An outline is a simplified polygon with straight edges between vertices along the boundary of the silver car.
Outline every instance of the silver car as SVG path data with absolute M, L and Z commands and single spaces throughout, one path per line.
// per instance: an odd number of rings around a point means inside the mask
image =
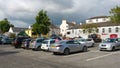
M 93 47 L 94 46 L 94 42 L 92 38 L 86 38 L 88 39 L 81 38 L 77 40 L 79 41 L 79 42 L 88 46 L 89 47 Z
M 108 38 L 104 40 L 103 41 L 103 42 L 99 44 L 99 50 L 101 51 L 102 50 L 106 50 L 113 51 L 117 49 L 120 49 L 120 38 Z
M 51 44 L 51 45 L 49 49 L 52 53 L 53 51 L 53 54 L 62 53 L 66 55 L 70 54 L 72 52 L 83 51 L 87 51 L 87 46 L 83 44 L 80 44 L 78 41 L 74 40 L 63 40 L 57 43 Z

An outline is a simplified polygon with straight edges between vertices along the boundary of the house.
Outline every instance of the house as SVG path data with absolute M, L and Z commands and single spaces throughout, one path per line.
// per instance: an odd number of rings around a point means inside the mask
M 53 35 L 51 34 L 60 35 L 60 28 L 53 24 L 50 25 L 50 30 L 48 34 L 49 34 L 49 36 Z
M 27 29 L 27 28 L 14 27 L 10 27 L 9 31 L 7 32 L 11 33 L 15 33 L 14 34 L 18 35 L 18 33 Z
M 71 30 L 74 29 L 76 29 L 78 27 L 78 26 L 79 25 L 74 22 L 71 23 L 66 21 L 67 20 L 62 20 L 62 24 L 60 26 L 60 34 L 62 34 L 62 36 L 66 36 L 68 34 L 66 34 L 68 29 L 68 32 L 70 28 Z
M 58 27 L 53 24 L 50 25 L 50 30 L 48 34 L 47 35 L 43 35 L 41 36 L 46 36 L 47 37 L 52 35 L 53 34 L 59 35 L 60 34 L 60 30 L 59 27 Z M 32 31 L 32 27 L 30 25 L 29 28 L 25 30 L 26 34 L 29 36 L 34 38 L 40 36 Z
M 112 23 L 110 20 L 109 16 L 95 16 L 97 17 L 93 17 L 86 20 L 86 24 L 96 24 L 97 26 L 97 28 L 94 32 L 90 33 L 84 31 L 83 26 L 83 25 L 74 26 L 76 27 L 72 29 L 67 28 L 67 29 L 65 28 L 61 28 L 61 30 L 63 30 L 65 35 L 68 37 L 80 37 L 78 36 L 85 38 L 89 37 L 88 36 L 88 35 L 96 33 L 94 34 L 97 34 L 103 39 L 107 38 L 120 37 L 119 33 L 120 35 L 120 24 Z M 64 27 L 70 27 L 68 25 L 64 25 Z

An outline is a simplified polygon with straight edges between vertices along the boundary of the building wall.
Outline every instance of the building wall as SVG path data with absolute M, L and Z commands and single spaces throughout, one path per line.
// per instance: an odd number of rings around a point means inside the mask
M 98 23 L 110 21 L 110 19 L 108 18 L 99 18 L 95 19 L 90 19 L 86 20 L 86 23 L 90 24 L 91 23 Z
M 62 24 L 60 26 L 60 34 L 62 34 L 62 36 L 66 35 L 66 31 L 69 27 L 66 20 L 62 20 Z

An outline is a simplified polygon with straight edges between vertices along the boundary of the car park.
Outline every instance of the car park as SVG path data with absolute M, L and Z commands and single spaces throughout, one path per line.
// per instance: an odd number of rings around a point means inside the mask
M 30 45 L 29 48 L 31 48 L 33 50 L 41 50 L 41 46 L 42 42 L 47 38 L 37 38 L 35 39 L 34 39 L 30 41 Z
M 55 39 L 47 39 L 49 40 L 45 40 L 42 42 L 41 49 L 44 50 L 49 51 L 50 45 L 54 43 L 55 43 Z
M 63 54 L 67 55 L 71 53 L 72 52 L 82 51 L 86 52 L 87 50 L 87 46 L 84 44 L 82 44 L 75 40 L 63 40 L 57 43 L 51 44 L 50 49 L 49 47 L 49 51 L 53 52 L 53 54 L 63 53 Z
M 89 47 L 93 47 L 94 45 L 95 44 L 93 39 L 91 38 L 83 39 L 85 38 L 82 38 L 78 39 L 79 42 L 88 46 Z
M 2 44 L 11 44 L 12 40 L 9 38 L 2 38 L 1 41 Z
M 99 49 L 100 51 L 105 50 L 113 51 L 117 49 L 120 49 L 120 38 L 108 38 L 104 40 L 103 39 L 102 43 L 99 44 Z

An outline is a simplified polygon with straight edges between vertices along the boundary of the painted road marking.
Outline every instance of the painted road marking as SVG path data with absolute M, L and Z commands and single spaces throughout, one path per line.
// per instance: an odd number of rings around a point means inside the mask
M 120 52 L 115 52 L 108 54 L 104 55 L 91 58 L 90 58 L 85 61 L 90 61 L 95 60 L 106 57 L 112 55 L 120 53 Z
M 82 55 L 91 53 L 95 52 L 93 53 L 98 52 L 100 51 L 98 50 L 91 50 L 93 51 L 83 52 L 76 54 L 64 56 L 62 57 L 72 57 Z

